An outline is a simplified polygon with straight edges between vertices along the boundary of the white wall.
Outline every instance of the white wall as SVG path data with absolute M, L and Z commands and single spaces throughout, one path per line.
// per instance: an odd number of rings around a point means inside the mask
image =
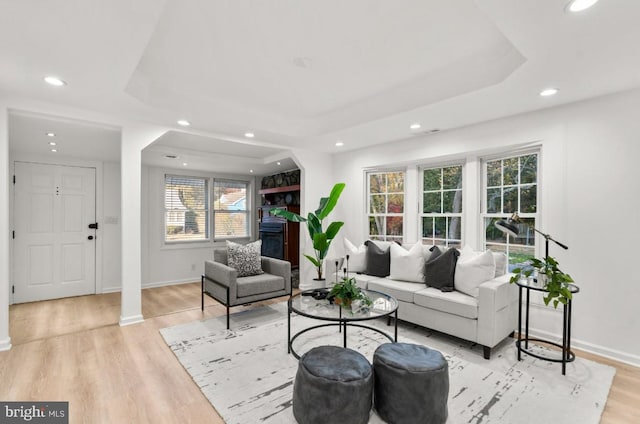
M 475 217 L 479 211 L 480 158 L 499 152 L 507 152 L 531 145 L 541 146 L 540 188 L 541 192 L 539 227 L 570 247 L 568 252 L 551 245 L 551 254 L 558 259 L 563 269 L 574 277 L 582 291 L 575 296 L 572 337 L 574 346 L 640 366 L 640 339 L 636 337 L 640 320 L 636 311 L 640 292 L 640 275 L 634 268 L 640 231 L 637 216 L 640 205 L 640 169 L 637 165 L 640 142 L 640 89 L 587 101 L 484 123 L 463 128 L 337 155 L 333 159 L 333 179 L 347 182 L 347 187 L 335 213 L 345 222 L 343 234 L 355 242 L 362 242 L 366 234 L 364 180 L 364 169 L 400 166 L 409 166 L 408 179 L 418 179 L 415 165 L 440 163 L 462 158 L 468 161 L 465 176 L 465 208 L 472 207 Z M 532 311 L 532 327 L 541 335 L 560 337 L 561 312 L 537 306 Z M 405 217 L 407 221 L 417 220 L 417 180 L 408 181 Z M 464 236 L 466 242 L 477 248 L 481 241 L 481 228 L 477 219 L 466 219 Z M 408 222 L 405 227 L 413 232 L 405 235 L 408 242 L 417 240 L 417 225 Z M 543 254 L 543 240 L 538 239 L 538 256 Z

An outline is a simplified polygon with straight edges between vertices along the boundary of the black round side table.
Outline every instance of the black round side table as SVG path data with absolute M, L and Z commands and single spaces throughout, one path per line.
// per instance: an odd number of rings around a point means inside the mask
M 518 334 L 518 339 L 516 342 L 518 353 L 518 360 L 520 361 L 522 352 L 539 359 L 545 360 L 553 362 L 562 363 L 562 375 L 566 375 L 566 364 L 575 360 L 575 355 L 571 350 L 571 329 L 572 299 L 569 299 L 566 305 L 563 305 L 563 325 L 562 344 L 555 343 L 547 340 L 529 337 L 529 324 L 530 294 L 531 290 L 546 293 L 547 291 L 543 285 L 534 283 L 529 280 L 525 281 L 518 281 L 519 293 Z M 546 356 L 533 352 L 529 348 L 529 342 L 537 342 L 535 341 L 555 346 L 561 349 L 561 358 L 554 358 Z M 525 314 L 525 326 L 524 337 L 522 337 L 522 326 L 523 290 L 526 290 Z M 579 287 L 574 284 L 567 284 L 572 296 L 580 291 Z

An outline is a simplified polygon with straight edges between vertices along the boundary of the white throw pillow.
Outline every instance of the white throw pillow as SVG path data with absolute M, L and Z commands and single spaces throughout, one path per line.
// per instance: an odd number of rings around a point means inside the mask
M 461 250 L 461 254 L 457 261 L 454 279 L 454 286 L 456 290 L 474 297 L 479 297 L 479 285 L 486 281 L 493 279 L 495 274 L 496 264 L 493 254 L 490 250 L 480 253 L 476 253 L 468 245 Z
M 367 249 L 365 245 L 363 244 L 357 247 L 351 243 L 348 239 L 344 238 L 344 243 L 345 255 L 349 255 L 348 268 L 348 272 L 364 272 L 366 268 L 366 255 Z M 348 266 L 346 260 L 342 265 L 344 267 Z
M 393 242 L 390 247 L 390 272 L 389 279 L 420 283 L 424 283 L 424 275 L 423 277 L 425 258 L 421 244 L 416 243 L 409 251 Z
M 496 269 L 494 277 L 498 277 L 503 275 L 507 273 L 508 263 L 508 259 L 506 254 L 502 252 L 492 252 L 495 260 L 496 265 Z
M 434 246 L 432 245 L 423 244 L 419 242 L 417 243 L 406 243 L 402 244 L 403 248 L 408 251 L 412 249 L 415 245 L 420 245 L 422 249 L 423 255 L 425 258 L 429 258 L 431 254 L 431 253 L 430 249 Z

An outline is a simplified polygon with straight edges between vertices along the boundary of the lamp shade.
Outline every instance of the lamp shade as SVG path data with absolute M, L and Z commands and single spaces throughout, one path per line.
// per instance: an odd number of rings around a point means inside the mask
M 500 220 L 494 223 L 495 227 L 504 233 L 512 236 L 513 237 L 517 237 L 519 233 L 519 229 L 516 223 L 519 222 L 519 218 L 517 214 L 513 214 L 509 219 L 505 220 Z

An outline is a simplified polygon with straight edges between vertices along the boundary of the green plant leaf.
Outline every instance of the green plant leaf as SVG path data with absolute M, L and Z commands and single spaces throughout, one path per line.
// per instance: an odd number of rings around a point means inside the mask
M 324 256 L 322 252 L 326 253 L 326 251 L 328 248 L 327 238 L 327 234 L 325 233 L 318 233 L 314 235 L 313 244 L 313 248 L 321 253 L 319 256 L 320 260 L 324 258 Z
M 270 214 L 274 216 L 279 216 L 284 218 L 292 222 L 305 222 L 308 220 L 303 217 L 297 214 L 290 211 L 278 208 L 274 208 L 269 211 Z
M 319 202 L 319 205 L 315 212 L 315 215 L 320 216 L 321 212 L 326 205 L 329 199 L 326 197 L 322 197 Z M 321 220 L 325 218 L 320 218 Z
M 330 212 L 334 209 L 341 194 L 345 187 L 345 183 L 338 183 L 334 185 L 334 186 L 326 202 L 323 205 L 321 199 L 320 211 L 317 215 L 320 221 L 321 221 L 328 216 Z
M 311 256 L 304 254 L 305 257 L 317 267 L 321 266 L 320 265 L 320 262 L 315 258 Z
M 307 224 L 309 235 L 312 240 L 315 238 L 316 234 L 322 233 L 322 227 L 321 223 L 315 215 L 311 213 L 308 214 Z
M 344 224 L 344 222 L 336 221 L 337 222 L 332 222 L 328 227 L 326 231 L 327 238 L 328 240 L 332 240 L 336 236 L 340 229 Z

